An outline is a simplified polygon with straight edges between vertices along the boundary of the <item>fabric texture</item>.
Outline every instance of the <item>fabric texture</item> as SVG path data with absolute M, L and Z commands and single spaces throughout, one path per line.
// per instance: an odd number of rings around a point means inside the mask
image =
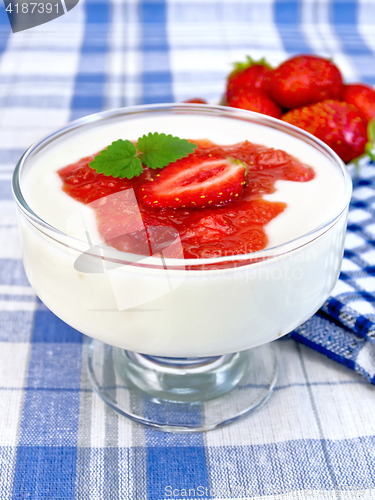
M 370 161 L 360 166 L 360 171 L 353 170 L 353 192 L 348 219 L 348 223 L 343 262 L 339 279 L 331 295 L 318 313 L 295 331 L 291 333 L 291 337 L 298 341 L 359 372 L 375 384 L 375 369 L 374 294 L 375 290 L 374 267 L 374 246 L 375 226 L 373 209 L 375 190 L 375 167 Z
M 42 304 L 30 286 L 24 271 L 11 185 L 12 170 L 28 145 L 78 117 L 108 109 L 142 103 L 179 102 L 195 96 L 219 103 L 232 63 L 250 55 L 255 59 L 265 56 L 274 65 L 296 53 L 316 53 L 335 60 L 347 81 L 375 84 L 375 5 L 372 0 L 81 0 L 71 11 L 50 23 L 13 35 L 4 7 L 0 6 L 0 454 L 0 499 L 61 500 L 202 498 L 311 499 L 375 498 L 374 452 L 375 440 L 375 314 L 374 303 L 375 281 L 375 165 L 364 161 L 359 173 L 353 172 L 354 190 L 349 217 L 344 259 L 339 282 L 320 312 L 284 340 L 278 341 L 280 373 L 273 397 L 259 412 L 235 424 L 206 434 L 169 434 L 144 428 L 113 413 L 92 391 L 87 377 L 85 361 L 88 347 L 81 334 L 65 324 Z

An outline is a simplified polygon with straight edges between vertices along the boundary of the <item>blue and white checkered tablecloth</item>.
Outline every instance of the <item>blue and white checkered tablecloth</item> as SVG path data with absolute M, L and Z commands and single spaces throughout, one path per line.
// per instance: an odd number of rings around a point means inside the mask
M 82 0 L 71 12 L 49 23 L 13 35 L 4 8 L 0 5 L 0 499 L 86 500 L 109 499 L 149 500 L 201 498 L 273 499 L 375 499 L 375 386 L 375 340 L 375 166 L 364 164 L 355 181 L 343 267 L 339 283 L 322 311 L 293 333 L 292 338 L 279 342 L 281 373 L 274 395 L 265 407 L 251 417 L 220 430 L 197 435 L 167 434 L 135 425 L 109 410 L 90 389 L 83 360 L 87 348 L 81 334 L 61 322 L 38 300 L 28 282 L 23 269 L 10 183 L 12 171 L 21 154 L 32 142 L 77 117 L 102 110 L 141 103 L 181 101 L 196 95 L 218 103 L 232 62 L 243 59 L 247 53 L 258 59 L 265 55 L 273 65 L 296 53 L 315 53 L 335 59 L 348 82 L 360 81 L 375 85 L 375 0 Z

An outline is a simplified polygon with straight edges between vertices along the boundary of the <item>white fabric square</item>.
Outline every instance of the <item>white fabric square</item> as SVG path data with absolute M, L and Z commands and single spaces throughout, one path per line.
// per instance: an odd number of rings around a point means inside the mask
M 21 129 L 31 127 L 37 126 L 38 129 L 42 123 L 43 129 L 50 129 L 51 131 L 64 125 L 69 120 L 69 110 L 65 109 L 48 108 L 42 109 L 16 107 L 12 107 L 4 112 L 3 117 L 8 128 L 13 126 L 15 130 L 21 126 Z
M 19 389 L 24 387 L 29 353 L 30 343 L 18 343 L 0 342 L 0 388 Z
M 371 436 L 375 434 L 375 419 L 372 417 L 375 413 L 375 408 L 374 387 L 369 383 L 364 383 L 363 379 L 356 378 L 354 381 L 359 383 L 337 384 L 333 385 L 327 384 L 323 384 L 318 387 L 313 386 L 312 389 L 324 437 L 331 440 L 350 439 L 365 436 Z
M 357 188 L 356 188 L 353 194 L 353 199 L 354 201 L 359 200 L 363 201 L 374 196 L 374 191 L 372 188 L 365 186 Z
M 360 209 L 353 209 L 355 210 L 350 210 L 348 214 L 348 222 L 351 223 L 355 223 L 362 222 L 369 219 L 370 218 L 370 214 L 364 210 Z
M 64 52 L 60 51 L 57 58 L 53 51 L 44 51 L 22 52 L 7 50 L 3 55 L 0 64 L 0 73 L 5 75 L 19 73 L 26 75 L 52 75 L 50 74 L 65 76 L 70 75 L 74 76 L 80 56 L 79 52 L 74 51 Z M 12 39 L 17 37 L 12 37 Z
M 19 389 L 12 390 L 0 390 L 0 442 L 2 447 L 6 446 L 10 446 L 14 447 L 18 445 L 18 436 L 19 424 L 22 414 L 22 406 L 24 391 Z
M 353 291 L 353 287 L 346 282 L 342 280 L 338 280 L 333 290 L 332 295 L 334 295 L 336 297 L 341 294 L 346 293 L 352 293 Z
M 343 272 L 358 271 L 361 269 L 359 266 L 349 259 L 345 258 L 343 258 L 341 269 Z
M 346 233 L 345 244 L 345 248 L 348 249 L 354 249 L 362 246 L 366 243 L 364 239 L 355 233 L 351 232 Z
M 5 145 L 6 143 L 8 149 L 20 150 L 20 156 L 31 144 L 54 131 L 56 127 L 52 126 L 46 127 L 39 124 L 37 116 L 34 116 L 34 124 L 24 128 L 20 125 L 17 127 L 12 128 L 9 126 L 0 128 L 0 145 Z M 19 119 L 22 119 L 19 114 Z
M 1 173 L 0 171 L 0 181 L 9 181 L 9 185 L 10 185 L 12 178 L 12 174 L 11 172 Z M 1 216 L 1 211 L 0 214 Z
M 375 236 L 375 223 L 368 225 L 365 228 L 365 232 L 372 238 L 374 238 Z
M 0 259 L 22 259 L 22 254 L 21 245 L 17 227 L 0 227 L 0 243 L 1 241 L 0 250 Z
M 106 404 L 95 394 L 94 394 L 91 401 L 92 405 L 91 412 L 91 441 L 90 446 L 93 448 L 105 448 L 106 444 L 105 440 L 106 436 L 105 427 L 106 423 L 105 419 L 106 415 Z
M 5 499 L 9 499 L 13 497 L 14 476 L 14 472 L 16 461 L 17 452 L 16 448 L 8 446 L 10 447 L 2 447 L 0 458 L 0 471 L 1 469 L 0 484 L 2 497 Z
M 360 177 L 363 179 L 371 179 L 373 176 L 374 178 L 374 166 L 367 161 L 360 163 Z M 373 38 L 374 40 L 375 42 L 375 38 Z
M 372 266 L 373 265 L 375 265 L 375 249 L 362 253 L 361 254 L 361 258 L 368 264 Z
M 375 374 L 375 344 L 369 343 L 371 342 L 366 342 L 358 355 L 356 360 L 358 364 L 368 372 L 372 378 Z
M 16 206 L 14 202 L 10 200 L 0 200 L 0 225 L 16 225 L 17 223 Z M 0 173 L 0 180 L 2 180 L 1 175 Z
M 356 283 L 364 290 L 371 293 L 375 292 L 375 277 L 369 276 L 368 277 L 358 278 L 356 279 Z
M 356 301 L 351 303 L 350 306 L 351 308 L 356 310 L 359 314 L 364 315 L 370 314 L 375 314 L 375 304 L 364 300 L 359 300 L 361 301 Z

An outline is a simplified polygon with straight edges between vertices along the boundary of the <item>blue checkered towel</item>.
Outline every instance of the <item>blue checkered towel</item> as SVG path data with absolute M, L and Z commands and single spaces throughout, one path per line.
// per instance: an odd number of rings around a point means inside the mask
M 291 334 L 292 338 L 359 372 L 375 384 L 375 225 L 375 165 L 369 161 L 361 165 L 359 173 L 353 169 L 353 179 L 354 189 L 348 219 L 348 225 L 343 262 L 339 280 L 330 297 L 323 306 L 320 312 Z
M 74 9 L 50 23 L 23 32 L 12 34 L 2 1 L 0 7 L 0 500 L 132 500 L 201 499 L 336 500 L 375 498 L 375 397 L 375 387 L 345 364 L 374 382 L 373 305 L 375 253 L 373 215 L 375 167 L 367 163 L 356 178 L 342 273 L 336 289 L 321 311 L 292 335 L 313 349 L 289 339 L 278 342 L 280 353 L 280 376 L 273 396 L 259 412 L 231 426 L 202 435 L 164 434 L 129 422 L 108 409 L 89 387 L 85 363 L 86 347 L 81 334 L 63 323 L 38 301 L 24 273 L 10 185 L 12 169 L 24 150 L 34 141 L 78 117 L 105 109 L 143 103 L 180 101 L 196 95 L 218 103 L 233 61 L 242 60 L 248 54 L 277 64 L 294 53 L 315 53 L 335 59 L 348 82 L 360 81 L 375 85 L 375 0 L 81 0 Z M 342 363 L 334 363 L 317 350 Z

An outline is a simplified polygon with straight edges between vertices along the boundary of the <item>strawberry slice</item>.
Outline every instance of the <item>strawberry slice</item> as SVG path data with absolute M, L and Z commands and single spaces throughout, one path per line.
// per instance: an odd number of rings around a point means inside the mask
M 204 154 L 199 156 L 190 155 L 189 157 L 181 159 L 169 165 L 148 182 L 140 186 L 139 199 L 145 204 L 153 207 L 170 208 L 200 208 L 208 206 L 220 206 L 236 199 L 241 195 L 245 187 L 246 169 L 246 164 L 234 158 L 217 154 Z

